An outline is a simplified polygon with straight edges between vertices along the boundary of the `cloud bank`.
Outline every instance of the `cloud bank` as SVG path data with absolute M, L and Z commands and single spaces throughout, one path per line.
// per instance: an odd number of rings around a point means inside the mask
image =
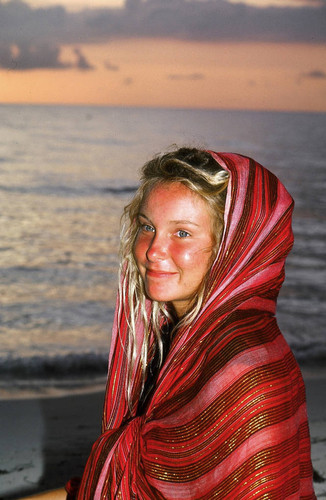
M 116 38 L 154 37 L 204 41 L 217 41 L 292 42 L 324 43 L 326 39 L 326 4 L 324 0 L 297 8 L 281 7 L 258 8 L 242 4 L 234 4 L 224 0 L 126 0 L 124 7 L 119 8 L 93 9 L 89 8 L 78 12 L 68 12 L 64 7 L 33 8 L 21 0 L 12 0 L 7 3 L 0 3 L 0 67 L 16 70 L 23 70 L 37 68 L 49 68 L 64 69 L 75 67 L 81 70 L 90 70 L 94 68 L 78 48 L 78 44 L 102 42 Z M 74 45 L 75 63 L 66 63 L 60 59 L 60 46 L 68 44 Z M 107 62 L 106 69 L 117 71 L 118 67 Z

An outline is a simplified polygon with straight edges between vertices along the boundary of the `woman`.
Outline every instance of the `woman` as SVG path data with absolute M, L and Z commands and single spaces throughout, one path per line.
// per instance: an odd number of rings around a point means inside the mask
M 68 498 L 87 499 L 254 499 L 314 499 L 304 384 L 294 357 L 278 328 L 275 317 L 275 302 L 284 277 L 284 262 L 293 242 L 291 227 L 292 199 L 275 176 L 251 159 L 235 154 L 220 154 L 185 148 L 153 159 L 143 169 L 142 183 L 134 199 L 126 209 L 122 246 L 122 268 L 110 356 L 108 381 L 104 408 L 102 434 L 94 444 L 80 484 L 67 483 Z

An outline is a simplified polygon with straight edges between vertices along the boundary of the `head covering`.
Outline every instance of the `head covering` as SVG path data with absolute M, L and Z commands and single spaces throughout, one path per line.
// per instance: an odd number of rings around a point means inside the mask
M 139 417 L 136 412 L 141 388 L 140 370 L 137 364 L 133 374 L 132 409 L 128 408 L 125 391 L 127 371 L 126 345 L 128 341 L 128 307 L 118 301 L 114 324 L 102 434 L 93 447 L 79 490 L 78 499 L 188 499 L 207 499 L 298 498 L 313 499 L 312 472 L 304 386 L 300 371 L 289 347 L 279 329 L 275 317 L 276 298 L 284 278 L 284 262 L 293 242 L 291 223 L 293 201 L 281 183 L 273 174 L 253 160 L 236 154 L 209 152 L 230 175 L 225 213 L 225 228 L 218 254 L 210 272 L 204 304 L 193 323 L 177 331 L 158 378 L 156 386 L 145 412 Z M 137 326 L 138 342 L 142 341 L 142 324 Z

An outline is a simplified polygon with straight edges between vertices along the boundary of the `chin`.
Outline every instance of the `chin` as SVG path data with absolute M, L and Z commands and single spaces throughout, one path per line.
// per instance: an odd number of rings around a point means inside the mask
M 166 296 L 167 295 L 159 294 L 152 294 L 146 293 L 149 299 L 153 301 L 162 302 L 170 302 L 171 300 L 171 298 Z

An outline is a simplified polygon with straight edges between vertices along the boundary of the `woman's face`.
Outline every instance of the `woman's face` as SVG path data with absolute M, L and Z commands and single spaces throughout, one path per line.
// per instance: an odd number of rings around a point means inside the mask
M 212 233 L 212 217 L 206 201 L 179 182 L 158 185 L 152 189 L 142 205 L 137 220 L 139 228 L 134 247 L 134 256 L 146 290 L 148 297 L 153 300 L 172 303 L 178 316 L 182 317 L 186 312 L 196 292 L 199 288 L 212 262 L 214 239 Z

